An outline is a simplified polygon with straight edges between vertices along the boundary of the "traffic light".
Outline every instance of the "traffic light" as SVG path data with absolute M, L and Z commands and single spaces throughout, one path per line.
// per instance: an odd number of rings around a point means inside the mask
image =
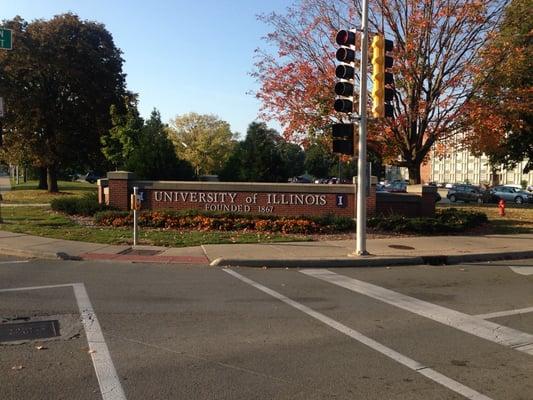
M 332 125 L 332 152 L 349 155 L 354 155 L 354 124 L 345 124 L 339 123 Z
M 354 82 L 355 74 L 355 56 L 356 58 L 355 48 L 357 37 L 355 32 L 347 30 L 340 30 L 336 36 L 336 43 L 341 46 L 336 53 L 336 59 L 344 64 L 337 65 L 335 73 L 337 78 L 340 79 L 335 86 L 335 94 L 344 98 L 337 98 L 334 103 L 334 107 L 335 111 L 345 113 L 353 113 L 353 107 Z
M 384 38 L 382 34 L 378 34 L 373 37 L 371 46 L 372 50 L 372 64 L 373 68 L 372 75 L 373 86 L 372 91 L 372 101 L 373 99 L 372 113 L 375 118 L 394 117 L 394 110 L 392 104 L 395 92 L 393 88 L 394 84 L 393 74 L 385 70 L 393 66 L 393 58 L 385 54 L 393 50 L 393 42 Z
M 355 84 L 354 86 L 356 56 L 355 47 L 357 39 L 357 35 L 354 31 L 346 30 L 340 30 L 336 36 L 336 42 L 340 47 L 336 52 L 336 59 L 342 63 L 336 67 L 335 74 L 338 79 L 334 89 L 337 96 L 334 103 L 334 110 L 341 113 L 350 114 L 354 112 L 354 101 L 353 103 Z M 354 124 L 350 124 L 340 123 L 332 125 L 332 136 L 333 152 L 349 155 L 354 155 Z

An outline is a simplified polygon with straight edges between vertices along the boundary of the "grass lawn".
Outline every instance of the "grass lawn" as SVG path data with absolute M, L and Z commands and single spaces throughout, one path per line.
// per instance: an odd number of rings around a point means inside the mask
M 55 212 L 46 207 L 21 207 L 2 207 L 2 213 L 3 223 L 0 223 L 0 230 L 54 238 L 109 244 L 132 244 L 132 229 L 124 228 L 85 226 L 76 223 L 66 216 Z M 273 234 L 246 232 L 223 232 L 185 231 L 150 229 L 140 229 L 139 244 L 178 247 L 184 247 L 205 244 L 254 243 L 262 243 L 287 241 L 310 241 L 311 237 L 296 235 Z
M 96 184 L 92 184 L 85 182 L 58 181 L 59 193 L 50 193 L 45 190 L 37 190 L 38 181 L 35 180 L 17 185 L 12 183 L 11 191 L 3 193 L 3 203 L 8 204 L 50 203 L 52 199 L 62 196 L 82 196 L 87 193 L 96 191 Z
M 490 225 L 490 232 L 486 233 L 503 234 L 520 234 L 533 233 L 533 205 L 521 205 L 523 206 L 511 205 L 506 207 L 506 215 L 503 217 L 499 215 L 499 210 L 497 204 L 488 204 L 476 205 L 459 203 L 455 203 L 452 205 L 438 205 L 439 208 L 454 207 L 460 209 L 467 209 L 467 210 L 484 212 L 488 217 Z
M 109 244 L 132 244 L 132 228 L 124 228 L 89 226 L 78 223 L 67 216 L 53 211 L 49 207 L 11 206 L 5 203 L 1 209 L 3 223 L 0 223 L 0 230 L 46 237 Z M 299 241 L 309 241 L 317 238 L 310 235 L 287 235 L 276 233 L 236 232 L 214 231 L 187 231 L 140 228 L 139 244 L 178 247 L 194 246 L 204 244 L 255 243 L 261 243 Z M 533 233 L 533 206 L 512 206 L 506 209 L 506 217 L 499 217 L 497 205 L 484 205 L 454 204 L 453 207 L 485 212 L 489 219 L 489 226 L 480 230 L 478 234 L 506 234 Z M 94 188 L 86 184 L 74 185 L 75 189 L 68 189 L 69 194 L 80 195 Z M 32 199 L 33 204 L 39 200 Z M 445 205 L 438 207 L 451 207 Z

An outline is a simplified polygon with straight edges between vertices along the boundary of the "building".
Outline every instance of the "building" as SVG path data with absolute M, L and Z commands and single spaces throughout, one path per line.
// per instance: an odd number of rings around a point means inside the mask
M 432 150 L 431 160 L 423 170 L 425 172 L 422 179 L 426 182 L 449 183 L 469 183 L 477 185 L 484 184 L 490 185 L 505 184 L 512 184 L 525 186 L 529 186 L 533 185 L 533 170 L 526 174 L 522 172 L 526 164 L 526 160 L 520 163 L 513 169 L 507 169 L 501 166 L 493 171 L 489 165 L 488 159 L 484 154 L 480 157 L 474 156 L 467 150 L 453 152 L 444 156 L 438 156 Z
M 526 174 L 522 172 L 528 160 L 521 161 L 514 169 L 507 169 L 501 166 L 493 170 L 489 164 L 487 156 L 483 155 L 479 157 L 475 156 L 467 149 L 460 145 L 462 139 L 461 135 L 457 135 L 441 143 L 440 147 L 445 149 L 444 152 L 436 150 L 435 146 L 431 149 L 429 162 L 421 166 L 421 177 L 422 183 L 436 182 L 437 183 L 468 183 L 476 185 L 505 185 L 509 184 L 525 186 L 533 186 L 533 170 Z M 388 179 L 408 179 L 408 172 L 406 168 L 393 167 L 387 169 L 388 173 Z

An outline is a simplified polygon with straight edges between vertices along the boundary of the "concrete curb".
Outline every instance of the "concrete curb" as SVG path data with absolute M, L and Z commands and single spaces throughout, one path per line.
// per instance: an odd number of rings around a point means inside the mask
M 374 258 L 352 259 L 348 258 L 336 259 L 270 259 L 218 258 L 211 262 L 209 266 L 235 266 L 258 267 L 283 268 L 333 268 L 356 267 L 373 267 L 399 265 L 415 265 L 424 263 L 422 257 L 397 257 L 395 258 Z
M 533 258 L 533 250 L 526 251 L 520 251 L 501 253 L 488 253 L 468 254 L 457 256 L 446 256 L 446 264 L 454 264 L 467 262 L 486 261 L 510 260 L 517 259 L 522 259 Z
M 63 252 L 50 252 L 29 250 L 25 249 L 7 248 L 0 248 L 0 254 L 20 257 L 31 258 L 37 258 L 55 260 L 81 260 L 80 257 L 73 256 Z
M 519 259 L 533 258 L 533 251 L 516 251 L 518 252 L 495 253 L 485 253 L 458 255 L 449 256 L 445 255 L 393 258 L 332 259 L 271 259 L 217 258 L 210 263 L 210 266 L 216 266 L 223 267 L 230 266 L 253 267 L 284 268 L 335 268 L 358 267 L 376 267 L 395 266 L 418 265 L 426 264 L 431 265 L 450 265 L 468 262 L 508 260 Z

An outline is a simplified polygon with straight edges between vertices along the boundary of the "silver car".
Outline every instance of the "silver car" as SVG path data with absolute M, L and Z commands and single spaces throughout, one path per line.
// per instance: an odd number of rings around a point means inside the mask
M 529 193 L 515 187 L 507 186 L 496 186 L 490 190 L 492 194 L 500 199 L 503 199 L 507 201 L 511 201 L 517 204 L 528 203 L 533 203 L 533 193 Z

